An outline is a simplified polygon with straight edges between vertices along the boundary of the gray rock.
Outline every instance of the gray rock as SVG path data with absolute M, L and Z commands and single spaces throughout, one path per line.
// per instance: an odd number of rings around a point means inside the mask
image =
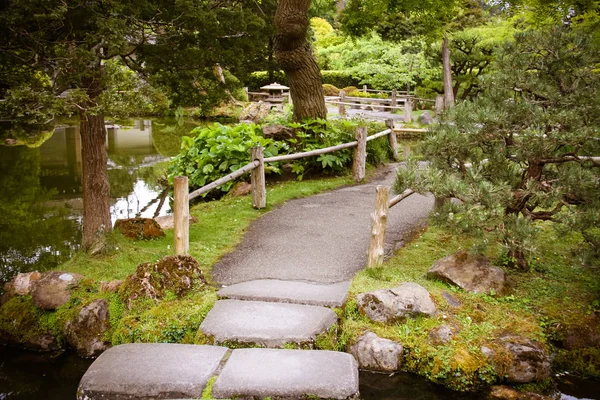
M 455 308 L 460 307 L 462 304 L 455 298 L 450 294 L 447 292 L 443 292 L 443 294 L 442 295 L 447 302 L 450 307 Z
M 429 333 L 428 337 L 431 343 L 435 345 L 439 345 L 447 343 L 452 340 L 455 334 L 454 330 L 450 326 L 446 325 L 442 325 L 432 329 Z
M 34 304 L 38 307 L 47 310 L 53 310 L 67 303 L 70 299 L 70 289 L 75 286 L 84 277 L 78 274 L 73 274 L 65 272 L 48 272 L 41 274 L 40 278 L 33 283 L 31 292 Z
M 0 300 L 0 305 L 4 304 L 13 297 L 17 295 L 22 296 L 31 294 L 32 283 L 40 279 L 41 275 L 38 271 L 28 273 L 20 273 L 15 276 L 11 281 L 7 282 L 4 286 L 4 293 Z
M 433 122 L 433 117 L 429 114 L 430 113 L 426 111 L 422 113 L 419 118 L 419 123 L 421 123 L 423 125 L 431 125 Z
M 489 358 L 493 357 L 495 353 L 493 350 L 486 346 L 481 346 L 480 349 L 481 353 L 487 358 Z
M 505 277 L 503 270 L 497 267 L 492 266 L 490 261 L 485 257 L 478 255 L 471 255 L 465 252 L 459 252 L 436 261 L 428 272 L 427 277 L 431 279 L 438 279 L 457 286 L 469 292 L 476 293 L 489 293 L 493 291 L 500 294 L 504 289 Z
M 265 138 L 270 138 L 276 140 L 284 140 L 293 138 L 295 135 L 295 129 L 291 128 L 278 124 L 273 125 L 262 126 L 262 131 Z
M 437 313 L 437 308 L 428 291 L 420 285 L 410 282 L 406 282 L 392 289 L 384 289 L 358 295 L 357 300 L 359 311 L 370 319 L 377 322 L 390 323 L 404 319 L 408 317 L 415 317 L 419 315 L 429 316 L 433 316 Z
M 358 339 L 358 342 L 350 347 L 348 352 L 353 355 L 358 362 L 360 369 L 383 372 L 392 372 L 400 370 L 403 357 L 403 346 L 391 340 L 378 337 L 375 333 L 367 332 Z
M 232 354 L 213 386 L 213 398 L 222 398 L 263 399 L 269 397 L 280 399 L 302 399 L 306 398 L 329 399 L 358 399 L 359 379 L 357 364 L 351 355 L 344 353 L 328 351 L 285 350 L 277 349 L 236 349 Z
M 145 344 L 138 343 L 116 346 L 106 351 L 92 364 L 82 378 L 77 391 L 77 400 L 142 399 L 200 399 L 207 383 L 225 356 L 227 349 L 222 347 L 176 344 Z
M 500 342 L 503 346 L 511 355 L 509 364 L 498 371 L 499 375 L 504 375 L 508 381 L 516 383 L 525 383 L 547 379 L 550 375 L 550 369 L 551 365 L 549 356 L 541 346 L 528 339 L 517 336 L 505 336 L 500 338 Z
M 104 339 L 104 334 L 109 328 L 109 321 L 108 302 L 104 299 L 97 299 L 82 308 L 78 315 L 71 320 L 67 321 L 64 331 L 67 341 L 71 346 L 77 350 L 78 354 L 84 357 L 93 357 L 97 356 L 106 350 L 111 344 Z
M 251 103 L 241 112 L 239 119 L 241 121 L 250 121 L 254 123 L 258 123 L 264 119 L 269 113 L 271 108 L 271 104 L 260 101 Z

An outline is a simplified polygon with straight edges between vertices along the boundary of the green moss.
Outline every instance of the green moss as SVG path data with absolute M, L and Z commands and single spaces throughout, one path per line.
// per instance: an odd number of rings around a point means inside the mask
M 57 325 L 57 321 L 54 313 L 42 310 L 35 306 L 31 296 L 15 296 L 3 305 L 0 309 L 0 336 L 4 336 L 9 341 L 24 344 L 40 336 L 49 334 L 56 337 L 60 345 L 62 341 L 61 330 Z
M 212 390 L 215 383 L 217 379 L 217 376 L 212 376 L 207 382 L 207 384 L 205 388 L 202 393 L 202 399 L 210 400 L 214 398 L 212 394 Z

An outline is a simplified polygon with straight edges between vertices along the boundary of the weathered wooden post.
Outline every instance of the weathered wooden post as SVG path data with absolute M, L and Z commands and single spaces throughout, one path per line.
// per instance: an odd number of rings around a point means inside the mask
M 174 239 L 175 255 L 184 255 L 189 253 L 189 200 L 188 196 L 189 192 L 188 185 L 188 177 L 184 176 L 178 176 L 174 178 Z
M 387 220 L 389 208 L 389 188 L 384 186 L 377 186 L 376 191 L 376 205 L 375 210 L 371 215 L 372 228 L 371 233 L 371 238 L 368 253 L 368 260 L 367 267 L 369 268 L 381 266 L 383 264 L 385 251 L 385 239 Z
M 397 105 L 397 93 L 396 89 L 393 89 L 391 93 L 391 101 L 390 105 L 393 107 L 396 107 Z
M 412 121 L 412 101 L 410 97 L 407 97 L 405 101 L 404 108 L 404 122 L 407 123 L 411 123 Z
M 438 95 L 436 96 L 435 105 L 435 116 L 439 116 L 443 110 L 444 108 L 444 96 L 442 95 Z
M 265 180 L 264 157 L 264 150 L 260 145 L 251 149 L 251 162 L 255 161 L 259 162 L 258 166 L 251 171 L 252 200 L 252 207 L 258 209 L 266 208 L 266 191 Z
M 368 86 L 367 85 L 363 85 L 363 93 L 367 93 L 368 89 Z
M 365 177 L 366 154 L 367 136 L 367 127 L 360 127 L 356 129 L 355 138 L 358 143 L 356 147 L 355 146 L 353 165 L 353 177 L 356 182 L 361 182 Z
M 344 90 L 340 91 L 339 96 L 340 100 L 339 101 L 339 115 L 346 115 L 345 101 L 347 100 L 345 98 L 346 94 Z
M 397 161 L 399 160 L 398 149 L 396 134 L 394 131 L 394 121 L 393 119 L 389 119 L 387 120 L 386 121 L 386 125 L 391 131 L 388 136 L 390 148 L 391 148 L 394 160 Z

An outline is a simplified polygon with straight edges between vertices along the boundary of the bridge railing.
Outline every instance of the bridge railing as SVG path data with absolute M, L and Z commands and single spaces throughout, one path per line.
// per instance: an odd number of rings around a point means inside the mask
M 404 128 L 394 128 L 392 120 L 387 120 L 388 129 L 369 136 L 366 127 L 357 128 L 354 141 L 311 151 L 272 157 L 264 158 L 264 150 L 261 146 L 252 148 L 250 154 L 250 162 L 243 167 L 225 176 L 190 193 L 188 186 L 188 178 L 184 176 L 174 177 L 174 228 L 175 254 L 187 254 L 189 250 L 189 201 L 222 185 L 246 173 L 251 172 L 252 200 L 252 207 L 259 209 L 266 207 L 265 163 L 287 161 L 325 154 L 348 148 L 355 148 L 353 160 L 353 179 L 357 182 L 363 181 L 365 177 L 366 165 L 366 146 L 368 141 L 387 136 L 395 160 L 399 159 L 398 155 L 396 134 L 402 132 Z

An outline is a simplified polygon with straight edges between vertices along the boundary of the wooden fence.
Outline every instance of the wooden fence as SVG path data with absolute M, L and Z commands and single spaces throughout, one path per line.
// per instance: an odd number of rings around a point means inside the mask
M 394 129 L 393 120 L 389 120 L 385 122 L 389 129 L 368 136 L 366 127 L 357 128 L 354 141 L 326 148 L 305 152 L 279 156 L 264 158 L 264 149 L 260 147 L 251 148 L 250 163 L 239 169 L 201 188 L 189 193 L 187 177 L 179 176 L 174 178 L 174 228 L 175 254 L 187 254 L 189 249 L 189 201 L 234 179 L 246 173 L 251 172 L 252 200 L 252 207 L 259 209 L 266 207 L 265 163 L 287 161 L 320 155 L 354 147 L 353 168 L 353 177 L 356 182 L 361 182 L 365 179 L 366 159 L 366 146 L 368 141 L 387 136 L 395 160 L 399 159 L 398 155 L 396 133 L 402 132 L 404 128 Z

